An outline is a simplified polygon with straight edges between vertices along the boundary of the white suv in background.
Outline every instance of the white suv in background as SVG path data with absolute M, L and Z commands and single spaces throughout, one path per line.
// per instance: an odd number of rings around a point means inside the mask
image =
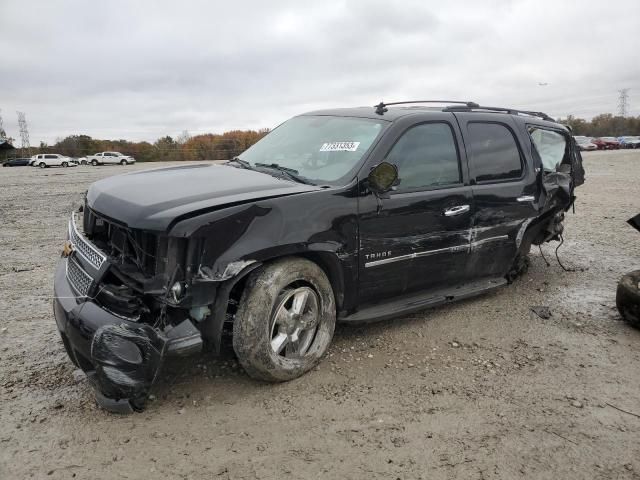
M 77 161 L 69 157 L 57 154 L 39 154 L 31 157 L 30 165 L 38 167 L 43 168 L 54 166 L 68 167 L 77 166 Z
M 122 154 L 118 152 L 102 152 L 87 156 L 87 162 L 94 166 L 100 165 L 111 164 L 119 164 L 124 165 L 131 164 L 135 163 L 135 158 L 131 156 L 127 156 Z

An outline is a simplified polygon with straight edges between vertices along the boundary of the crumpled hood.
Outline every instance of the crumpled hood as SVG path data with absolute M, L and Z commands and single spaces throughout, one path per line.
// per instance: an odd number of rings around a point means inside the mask
M 193 165 L 155 169 L 110 177 L 93 183 L 87 192 L 87 203 L 90 208 L 100 214 L 123 223 L 132 228 L 161 231 L 165 231 L 176 218 L 197 211 L 207 211 L 230 204 L 237 204 L 261 199 L 314 191 L 321 187 L 302 184 L 276 178 L 264 173 L 222 165 L 197 164 Z

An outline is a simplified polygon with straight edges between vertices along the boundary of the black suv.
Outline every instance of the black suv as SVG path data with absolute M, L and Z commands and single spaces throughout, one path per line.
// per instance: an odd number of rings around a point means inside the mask
M 584 181 L 581 157 L 568 129 L 541 113 L 480 106 L 471 102 L 438 102 L 426 107 L 430 102 L 404 102 L 414 106 L 354 108 L 312 112 L 289 119 L 235 159 L 223 165 L 200 164 L 158 169 L 111 177 L 90 185 L 84 206 L 72 214 L 62 258 L 56 271 L 54 311 L 58 327 L 71 360 L 92 380 L 100 405 L 116 412 L 141 408 L 166 357 L 231 346 L 249 376 L 266 381 L 289 381 L 314 367 L 329 347 L 336 321 L 358 322 L 382 319 L 471 296 L 505 284 L 524 270 L 531 245 L 561 238 L 564 214 L 574 202 L 574 189 Z

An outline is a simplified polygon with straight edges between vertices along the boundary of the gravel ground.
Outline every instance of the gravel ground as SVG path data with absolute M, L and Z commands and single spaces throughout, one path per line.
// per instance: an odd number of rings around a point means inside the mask
M 554 259 L 554 243 L 542 248 L 551 265 L 547 266 L 537 250 L 532 253 L 531 271 L 512 285 L 471 300 L 364 327 L 339 326 L 330 353 L 317 370 L 287 384 L 263 385 L 248 378 L 234 361 L 203 356 L 168 367 L 145 412 L 126 416 L 110 415 L 95 406 L 90 388 L 66 357 L 54 323 L 51 306 L 53 272 L 64 237 L 69 209 L 92 181 L 124 171 L 146 169 L 151 165 L 50 169 L 16 168 L 0 170 L 0 330 L 0 478 L 168 478 L 213 479 L 272 478 L 429 479 L 452 478 L 487 479 L 541 478 L 556 479 L 640 478 L 640 333 L 622 322 L 615 308 L 615 283 L 623 273 L 640 267 L 640 236 L 624 221 L 640 210 L 640 150 L 585 154 L 587 182 L 579 191 L 575 215 L 567 215 L 565 244 L 560 250 L 560 260 L 573 271 L 565 272 Z M 545 320 L 531 311 L 532 306 L 548 306 L 551 316 Z

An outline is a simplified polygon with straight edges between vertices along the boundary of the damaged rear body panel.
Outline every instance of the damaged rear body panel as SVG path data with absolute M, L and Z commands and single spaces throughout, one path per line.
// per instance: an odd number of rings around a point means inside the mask
M 54 314 L 71 361 L 88 374 L 102 406 L 120 412 L 141 408 L 165 361 L 209 349 L 219 352 L 231 342 L 234 317 L 242 298 L 246 278 L 278 259 L 300 257 L 319 265 L 331 284 L 338 320 L 366 322 L 481 293 L 512 280 L 517 263 L 527 255 L 531 245 L 560 238 L 564 214 L 575 202 L 575 188 L 585 180 L 579 151 L 565 127 L 535 117 L 492 113 L 399 109 L 380 114 L 361 108 L 318 112 L 299 117 L 313 124 L 331 118 L 362 119 L 354 138 L 321 138 L 304 156 L 296 155 L 301 171 L 270 163 L 250 163 L 241 157 L 225 165 L 196 165 L 158 169 L 111 177 L 91 185 L 84 206 L 70 217 L 67 242 L 55 276 Z M 479 173 L 483 147 L 498 144 L 497 156 L 507 148 L 497 140 L 474 141 L 474 124 L 500 125 L 513 140 L 512 154 L 520 170 L 487 182 Z M 384 161 L 394 163 L 400 176 L 393 190 L 374 194 L 368 179 L 369 172 Z M 336 179 L 323 181 L 298 174 L 330 170 L 356 152 L 359 158 Z M 427 171 L 408 162 L 414 158 L 435 158 L 436 167 Z M 403 140 L 424 125 L 424 135 Z M 438 179 L 427 185 L 418 181 L 420 176 Z M 426 151 L 418 144 L 427 138 Z

